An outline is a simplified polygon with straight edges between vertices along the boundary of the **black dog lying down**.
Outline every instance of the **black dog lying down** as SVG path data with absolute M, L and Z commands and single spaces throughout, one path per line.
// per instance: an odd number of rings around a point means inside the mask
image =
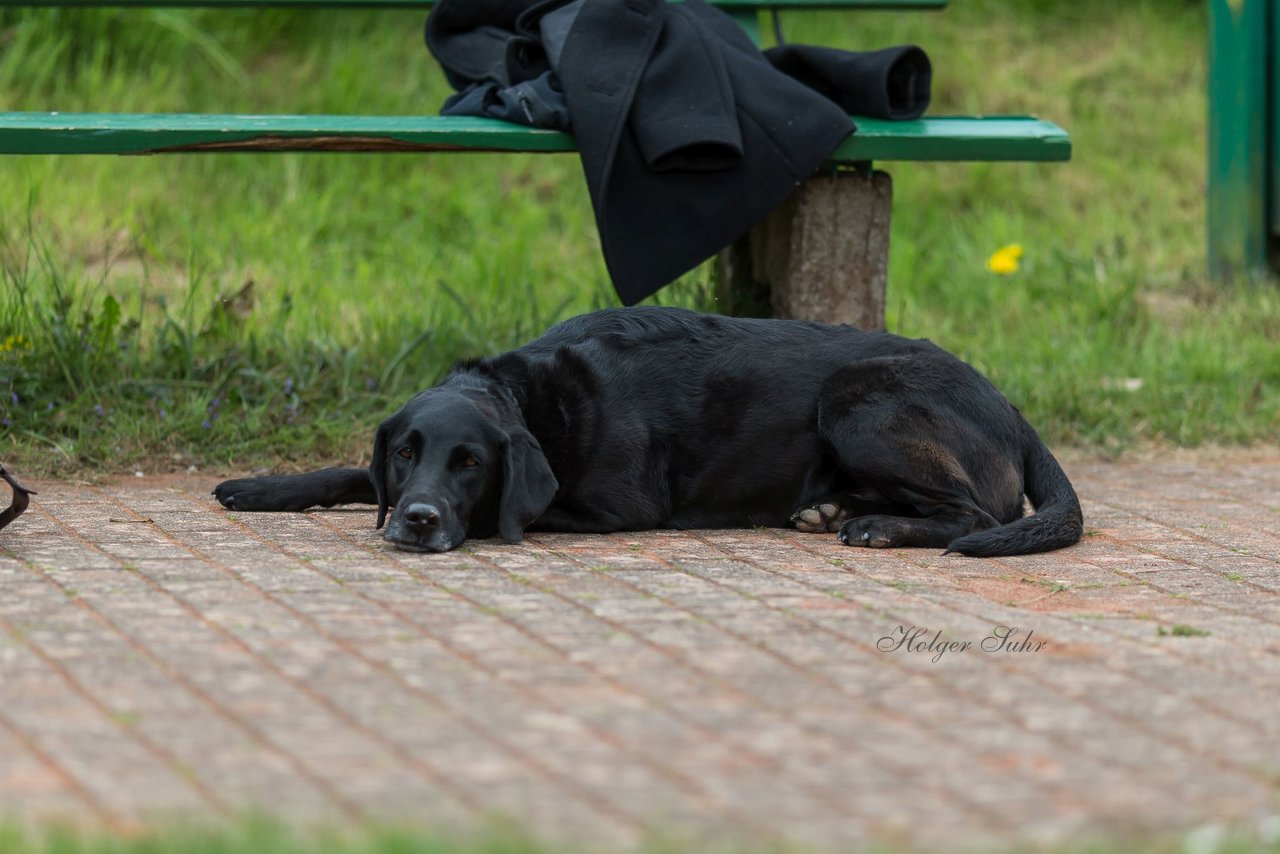
M 460 364 L 440 385 L 420 393 L 378 428 L 370 467 L 225 481 L 213 491 L 223 506 L 239 511 L 288 511 L 353 502 L 378 504 L 378 528 L 395 507 L 383 537 L 403 550 L 441 552 L 456 548 L 470 535 L 519 542 L 525 529 L 589 533 L 662 528 L 796 527 L 805 531 L 834 531 L 848 545 L 938 547 L 973 556 L 1014 555 L 1062 548 L 1080 541 L 1083 521 L 1076 494 L 1058 463 L 1019 412 L 976 370 L 927 341 L 802 321 L 733 319 L 665 307 L 602 310 L 558 324 L 539 339 L 506 354 Z M 1023 519 L 1024 492 L 1038 512 Z

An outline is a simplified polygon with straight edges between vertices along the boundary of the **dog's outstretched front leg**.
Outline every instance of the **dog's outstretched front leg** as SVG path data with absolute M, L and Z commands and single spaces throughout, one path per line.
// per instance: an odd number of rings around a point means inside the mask
M 300 511 L 314 506 L 330 507 L 336 504 L 354 503 L 377 504 L 378 500 L 367 468 L 332 468 L 303 474 L 244 478 L 225 481 L 215 487 L 213 494 L 226 509 L 238 511 Z

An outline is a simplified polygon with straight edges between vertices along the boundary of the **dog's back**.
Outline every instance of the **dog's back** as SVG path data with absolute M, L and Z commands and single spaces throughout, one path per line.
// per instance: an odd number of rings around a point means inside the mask
M 785 524 L 806 481 L 826 481 L 814 414 L 824 375 L 848 359 L 847 348 L 866 334 L 853 329 L 812 324 L 715 317 L 672 308 L 649 307 L 600 311 L 561 323 L 533 342 L 483 363 L 516 393 L 530 429 L 542 445 L 560 482 L 562 499 L 579 507 L 624 504 L 627 527 L 708 527 Z

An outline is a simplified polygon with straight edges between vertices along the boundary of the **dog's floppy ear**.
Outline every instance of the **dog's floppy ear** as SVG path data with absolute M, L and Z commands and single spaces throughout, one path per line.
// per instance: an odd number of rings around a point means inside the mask
M 370 478 L 377 498 L 378 510 L 376 529 L 381 529 L 384 525 L 389 505 L 386 477 L 387 450 L 389 429 L 389 421 L 384 421 L 379 427 L 376 434 L 372 459 L 370 465 Z
M 535 437 L 523 427 L 517 427 L 508 431 L 503 442 L 504 460 L 503 485 L 499 508 L 499 536 L 508 543 L 518 543 L 522 538 L 524 529 L 542 514 L 550 504 L 559 485 L 544 454 Z

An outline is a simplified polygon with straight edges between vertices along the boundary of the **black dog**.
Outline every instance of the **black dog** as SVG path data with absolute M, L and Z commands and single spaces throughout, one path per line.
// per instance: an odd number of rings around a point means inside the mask
M 458 547 L 469 535 L 518 542 L 526 528 L 587 533 L 663 528 L 796 527 L 806 531 L 837 531 L 848 545 L 946 547 L 947 551 L 978 556 L 1023 554 L 1070 546 L 1082 537 L 1082 513 L 1072 485 L 1034 430 L 989 382 L 968 365 L 927 341 L 802 321 L 735 319 L 664 307 L 603 310 L 561 323 L 533 342 L 498 357 L 461 363 L 441 384 L 416 396 L 378 428 L 370 467 L 225 481 L 213 491 L 224 507 L 240 511 L 289 510 L 354 502 L 377 503 L 379 529 L 395 506 L 383 537 L 401 549 L 438 552 Z M 1024 493 L 1038 511 L 1023 519 Z

